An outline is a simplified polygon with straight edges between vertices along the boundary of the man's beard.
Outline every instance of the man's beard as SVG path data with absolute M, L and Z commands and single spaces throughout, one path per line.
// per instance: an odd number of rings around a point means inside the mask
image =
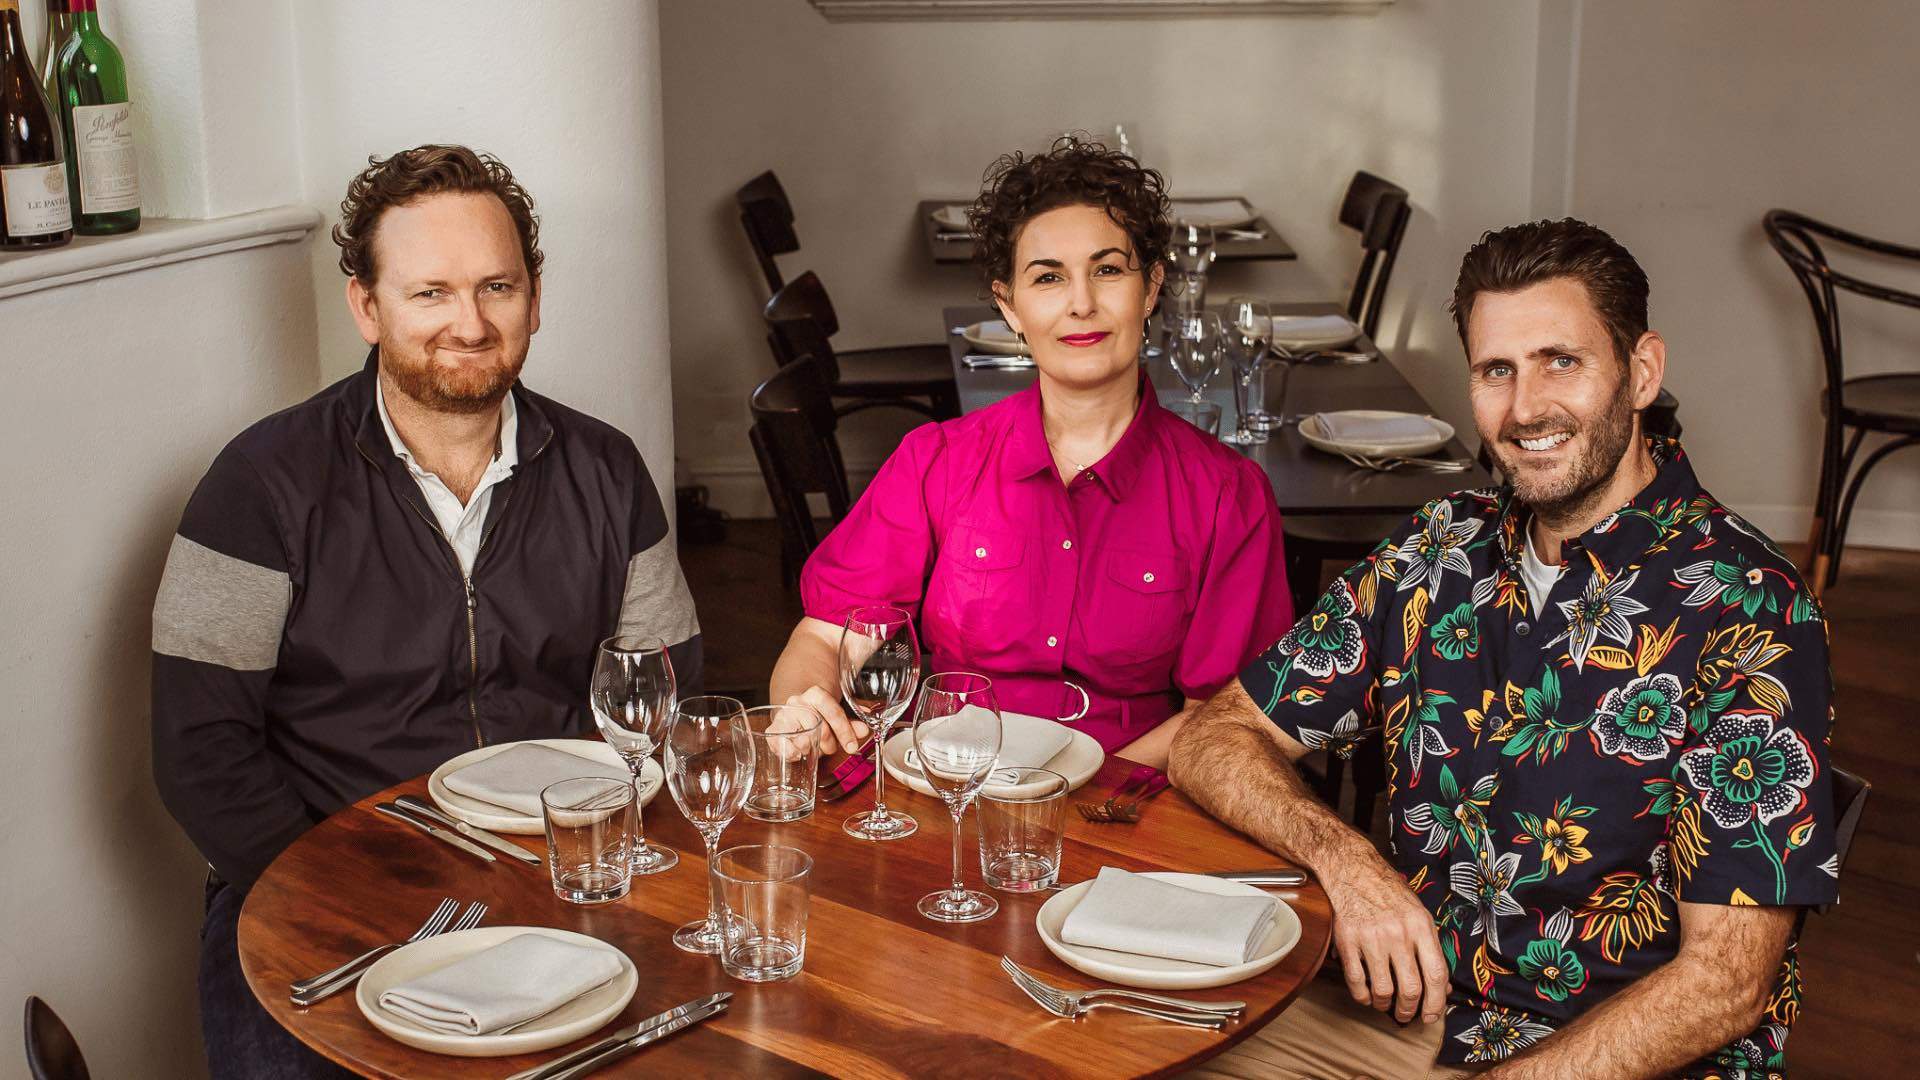
M 1587 421 L 1571 427 L 1561 420 L 1507 429 L 1494 444 L 1493 457 L 1513 488 L 1516 498 L 1548 524 L 1582 519 L 1618 469 L 1634 437 L 1637 415 L 1631 400 L 1631 380 L 1623 376 L 1618 390 L 1602 411 Z M 1523 449 L 1508 450 L 1514 440 L 1544 438 L 1562 432 L 1587 435 L 1583 449 L 1565 470 L 1545 478 L 1521 464 L 1529 452 Z
M 527 350 L 502 349 L 503 362 L 483 367 L 473 364 L 447 365 L 436 362 L 431 352 L 423 356 L 411 355 L 383 341 L 381 347 L 382 369 L 408 398 L 431 411 L 456 414 L 480 414 L 498 406 L 516 381 L 524 363 Z

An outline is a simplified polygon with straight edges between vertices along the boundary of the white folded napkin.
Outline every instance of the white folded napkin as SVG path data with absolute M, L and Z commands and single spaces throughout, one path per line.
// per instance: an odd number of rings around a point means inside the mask
M 545 787 L 562 780 L 581 777 L 599 777 L 630 781 L 633 774 L 625 767 L 608 764 L 537 744 L 520 743 L 467 767 L 448 774 L 444 780 L 446 787 L 455 793 L 495 805 L 529 817 L 543 817 L 540 794 Z
M 1052 720 L 1018 714 L 1003 714 L 1002 741 L 997 763 L 1000 768 L 1043 768 L 1072 741 L 1072 730 Z
M 1331 342 L 1347 342 L 1358 336 L 1359 328 L 1342 314 L 1321 315 L 1276 315 L 1271 318 L 1271 337 L 1275 343 L 1289 347 L 1325 345 Z
M 1271 897 L 1225 896 L 1201 892 L 1113 867 L 1103 867 L 1077 906 L 1065 917 L 1060 938 L 1071 944 L 1217 966 L 1237 965 L 1255 958 L 1276 916 L 1278 901 Z
M 1019 337 L 1004 320 L 988 320 L 977 324 L 972 330 L 972 336 L 981 341 L 1007 345 L 1019 344 Z
M 1357 416 L 1350 413 L 1316 413 L 1315 417 L 1323 436 L 1329 440 L 1347 443 L 1384 446 L 1431 441 L 1436 433 L 1432 422 L 1426 417 L 1413 414 L 1399 414 L 1383 416 Z
M 1248 224 L 1252 219 L 1246 204 L 1239 199 L 1215 200 L 1192 200 L 1176 199 L 1171 202 L 1170 216 L 1196 223 L 1206 223 L 1220 228 Z
M 621 974 L 621 958 L 610 948 L 596 948 L 539 934 L 522 934 L 428 974 L 382 992 L 379 1006 L 429 1029 L 448 1034 L 483 1035 L 511 1027 L 553 1011 Z

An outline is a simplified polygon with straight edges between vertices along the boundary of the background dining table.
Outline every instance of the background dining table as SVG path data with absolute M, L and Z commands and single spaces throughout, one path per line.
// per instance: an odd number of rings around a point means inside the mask
M 769 842 L 798 846 L 815 858 L 805 969 L 788 981 L 754 985 L 726 977 L 715 958 L 681 952 L 669 942 L 673 928 L 706 913 L 706 865 L 697 835 L 664 792 L 644 809 L 647 838 L 682 852 L 677 869 L 637 879 L 627 899 L 599 906 L 576 906 L 555 898 L 545 868 L 503 859 L 491 865 L 372 811 L 373 804 L 406 793 L 427 796 L 425 776 L 369 797 L 327 818 L 281 854 L 252 888 L 239 921 L 239 954 L 250 989 L 280 1024 L 331 1060 L 371 1077 L 503 1076 L 557 1056 L 605 1034 L 605 1030 L 536 1054 L 486 1060 L 435 1055 L 388 1039 L 363 1018 L 350 990 L 304 1010 L 289 1003 L 287 984 L 383 943 L 403 940 L 442 896 L 489 904 L 486 926 L 545 925 L 590 935 L 623 950 L 640 969 L 639 991 L 609 1027 L 622 1026 L 723 989 L 735 993 L 728 1012 L 644 1050 L 608 1075 L 941 1077 L 1020 1076 L 1140 1077 L 1174 1074 L 1220 1052 L 1277 1015 L 1321 966 L 1330 941 L 1331 908 L 1316 881 L 1287 894 L 1304 932 L 1277 966 L 1251 979 L 1189 997 L 1247 1001 L 1245 1019 L 1217 1033 L 1105 1009 L 1079 1020 L 1055 1019 L 1018 991 L 998 964 L 1003 953 L 1055 985 L 1077 990 L 1099 985 L 1049 955 L 1036 930 L 1035 914 L 1050 894 L 997 894 L 1001 911 L 988 921 L 961 925 L 931 923 L 914 910 L 918 898 L 949 880 L 952 819 L 941 802 L 889 783 L 888 802 L 919 819 L 917 836 L 884 844 L 854 840 L 840 828 L 845 816 L 870 806 L 872 785 L 795 823 L 767 824 L 741 817 L 728 828 L 721 846 Z M 1211 818 L 1176 790 L 1168 790 L 1146 806 L 1138 823 L 1095 825 L 1069 812 L 1061 880 L 1082 881 L 1107 865 L 1133 870 L 1200 871 L 1278 867 L 1287 863 Z M 1074 799 L 1098 802 L 1136 766 L 1112 757 Z M 978 853 L 969 836 L 966 878 L 979 885 Z M 510 837 L 534 852 L 545 852 L 541 836 Z
M 1222 237 L 1216 248 L 1216 260 L 1237 261 L 1288 261 L 1297 259 L 1297 254 L 1265 216 L 1256 214 L 1250 223 L 1242 227 L 1248 232 L 1265 234 L 1257 237 Z M 974 245 L 970 239 L 947 237 L 948 230 L 935 221 L 933 215 L 943 206 L 968 204 L 971 198 L 923 200 L 916 206 L 917 219 L 931 260 L 937 264 L 969 263 L 973 256 Z M 1176 202 L 1208 202 L 1230 201 L 1236 197 L 1176 200 Z
M 1477 463 L 1463 472 L 1446 473 L 1412 469 L 1384 472 L 1364 468 L 1308 445 L 1295 424 L 1273 434 L 1267 443 L 1243 446 L 1228 443 L 1258 464 L 1269 477 L 1281 514 L 1408 514 L 1435 497 L 1492 483 L 1491 475 Z M 1431 406 L 1364 334 L 1346 349 L 1378 353 L 1379 359 L 1362 363 L 1316 362 L 1295 366 L 1289 378 L 1284 407 L 1297 415 L 1352 409 L 1375 409 L 1431 414 Z M 973 349 L 954 329 L 1001 317 L 990 305 L 945 307 L 942 314 L 963 415 L 1025 389 L 1037 378 L 1034 369 L 970 368 L 962 361 Z M 1229 365 L 1223 358 L 1221 371 L 1209 382 L 1205 399 L 1221 406 L 1223 433 L 1236 424 Z M 1163 403 L 1184 399 L 1188 392 L 1164 360 L 1147 365 Z M 1341 313 L 1340 306 L 1324 302 L 1272 303 L 1274 315 L 1321 315 Z M 1277 411 L 1281 405 L 1278 371 L 1268 373 L 1268 409 Z M 1469 459 L 1467 447 L 1455 436 L 1437 456 Z

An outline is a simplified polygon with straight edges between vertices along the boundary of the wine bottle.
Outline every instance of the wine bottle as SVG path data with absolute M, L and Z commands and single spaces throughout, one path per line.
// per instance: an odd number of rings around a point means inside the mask
M 99 235 L 127 232 L 139 228 L 140 200 L 132 118 L 125 63 L 117 47 L 100 28 L 96 0 L 68 0 L 74 23 L 57 60 L 60 124 L 65 143 L 67 177 L 76 234 Z
M 71 32 L 73 23 L 69 0 L 46 0 L 46 38 L 40 73 L 40 83 L 49 103 L 57 103 L 59 99 L 57 64 L 59 53 Z
M 61 141 L 51 110 L 33 70 L 26 47 L 17 0 L 0 0 L 0 249 L 12 250 L 51 247 L 68 243 L 73 234 Z

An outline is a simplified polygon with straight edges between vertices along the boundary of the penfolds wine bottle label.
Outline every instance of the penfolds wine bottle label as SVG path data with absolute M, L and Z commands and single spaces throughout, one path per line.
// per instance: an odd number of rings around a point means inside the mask
M 69 230 L 72 226 L 64 168 L 59 162 L 40 165 L 0 166 L 0 198 L 4 203 L 5 232 L 11 237 L 22 238 L 52 234 Z
M 71 113 L 82 213 L 91 214 L 119 212 L 139 208 L 140 200 L 132 123 L 132 106 L 130 101 L 112 104 L 75 106 Z

